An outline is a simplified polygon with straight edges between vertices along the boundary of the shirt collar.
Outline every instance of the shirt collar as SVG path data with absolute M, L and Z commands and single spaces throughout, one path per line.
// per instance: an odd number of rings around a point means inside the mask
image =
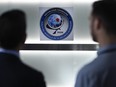
M 5 49 L 4 48 L 0 48 L 0 53 L 5 53 L 14 55 L 18 57 L 19 59 L 20 56 L 18 51 Z
M 115 50 L 116 50 L 116 44 L 111 44 L 113 45 L 110 45 L 103 47 L 99 49 L 98 50 L 98 54 L 97 52 L 98 56 L 107 52 L 109 52 Z

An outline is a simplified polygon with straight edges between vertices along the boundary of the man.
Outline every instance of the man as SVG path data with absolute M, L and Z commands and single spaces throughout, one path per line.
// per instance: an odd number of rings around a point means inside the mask
M 96 1 L 93 5 L 93 9 L 91 15 L 91 33 L 94 41 L 98 42 L 100 47 L 100 49 L 98 51 L 98 57 L 92 62 L 84 67 L 79 73 L 77 77 L 77 78 L 76 82 L 75 87 L 116 87 L 116 1 L 112 0 L 107 1 L 103 0 L 105 1 Z
M 6 12 L 1 15 L 0 18 L 0 47 L 1 45 L 0 52 L 0 87 L 46 87 L 43 75 L 41 72 L 37 72 L 37 71 L 27 66 L 21 62 L 20 57 L 19 51 L 23 44 L 24 44 L 26 37 L 26 22 L 25 13 L 19 10 L 12 10 L 7 12 Z

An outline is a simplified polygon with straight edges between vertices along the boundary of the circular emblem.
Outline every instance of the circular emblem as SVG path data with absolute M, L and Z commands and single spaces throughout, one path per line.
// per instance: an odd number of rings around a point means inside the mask
M 54 40 L 60 40 L 64 39 L 69 36 L 72 30 L 73 26 L 73 21 L 71 15 L 65 10 L 61 8 L 52 8 L 48 10 L 42 15 L 40 22 L 40 27 L 43 34 L 48 38 Z

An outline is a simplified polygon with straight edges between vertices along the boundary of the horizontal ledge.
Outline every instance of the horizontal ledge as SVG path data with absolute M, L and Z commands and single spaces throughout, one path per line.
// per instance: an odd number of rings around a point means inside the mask
M 96 51 L 98 46 L 97 44 L 25 44 L 23 49 L 20 50 L 65 50 L 67 51 L 70 50 L 68 51 L 73 50 L 88 51 Z

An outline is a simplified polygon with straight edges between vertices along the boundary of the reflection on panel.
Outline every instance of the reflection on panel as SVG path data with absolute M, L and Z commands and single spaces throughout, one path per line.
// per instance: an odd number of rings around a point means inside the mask
M 75 78 L 77 74 L 77 73 L 80 69 L 81 68 L 86 64 L 93 60 L 96 56 L 96 51 L 21 51 L 21 57 L 23 62 L 28 65 L 38 70 L 42 71 L 45 77 L 48 87 L 73 87 L 75 82 Z

